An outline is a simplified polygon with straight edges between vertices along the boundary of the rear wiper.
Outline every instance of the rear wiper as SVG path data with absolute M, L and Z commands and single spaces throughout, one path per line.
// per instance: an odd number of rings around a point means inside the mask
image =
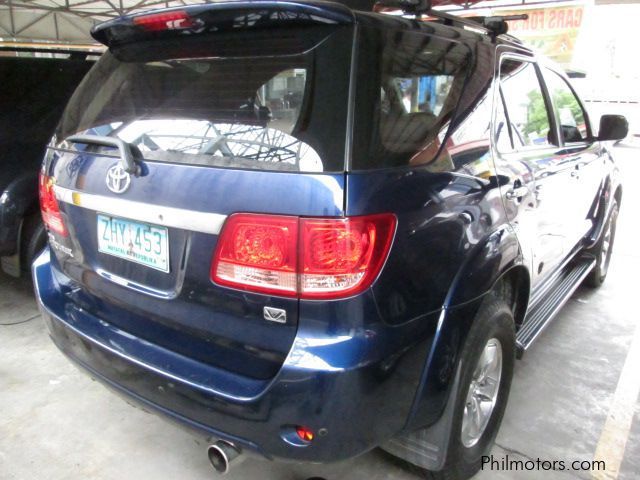
M 73 135 L 67 138 L 67 141 L 74 143 L 78 143 L 111 147 L 118 148 L 122 165 L 122 166 L 126 172 L 136 175 L 136 176 L 140 174 L 140 166 L 136 164 L 133 152 L 134 147 L 130 144 L 120 139 L 106 136 L 92 135 Z

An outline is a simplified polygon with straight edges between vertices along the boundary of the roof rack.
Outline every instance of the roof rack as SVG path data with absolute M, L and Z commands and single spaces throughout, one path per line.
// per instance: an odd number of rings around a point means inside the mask
M 374 6 L 374 11 L 382 13 L 390 10 L 395 11 L 399 10 L 408 15 L 413 15 L 417 18 L 424 16 L 432 17 L 440 19 L 447 25 L 462 27 L 468 27 L 476 29 L 482 29 L 493 38 L 499 35 L 505 35 L 508 31 L 508 21 L 529 19 L 527 14 L 500 16 L 485 16 L 461 17 L 437 10 L 432 9 L 432 0 L 379 0 Z M 510 37 L 514 40 L 517 41 L 514 37 Z
M 528 14 L 518 14 L 516 15 L 492 16 L 485 16 L 467 17 L 467 19 L 480 24 L 494 35 L 500 35 L 507 34 L 509 29 L 507 21 L 524 20 L 528 20 Z

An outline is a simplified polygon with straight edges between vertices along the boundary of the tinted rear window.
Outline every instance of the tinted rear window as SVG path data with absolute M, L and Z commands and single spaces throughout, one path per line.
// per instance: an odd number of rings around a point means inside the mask
M 352 163 L 353 169 L 357 170 L 412 165 L 419 155 L 421 164 L 427 164 L 435 158 L 440 146 L 438 136 L 451 119 L 460 98 L 471 63 L 470 49 L 466 45 L 420 32 L 416 32 L 363 28 L 361 35 L 362 56 L 369 61 L 359 63 L 358 83 L 356 99 L 356 122 L 354 128 L 354 153 Z
M 221 167 L 313 172 L 343 171 L 351 29 L 343 27 L 315 27 L 312 32 L 305 28 L 273 31 L 269 40 L 279 54 L 254 56 L 251 37 L 209 35 L 210 49 L 202 48 L 207 43 L 199 39 L 198 47 L 190 50 L 186 42 L 176 49 L 176 41 L 106 53 L 87 77 L 73 97 L 65 112 L 57 133 L 58 141 L 77 133 L 117 137 L 135 146 L 145 160 Z M 316 45 L 301 51 L 297 36 L 316 39 Z M 233 56 L 224 56 L 221 52 L 233 52 Z M 95 149 L 104 147 L 79 147 Z

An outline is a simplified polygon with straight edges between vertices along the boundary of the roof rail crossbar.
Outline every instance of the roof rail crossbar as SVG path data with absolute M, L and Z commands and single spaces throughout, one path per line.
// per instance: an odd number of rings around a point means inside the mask
M 527 20 L 529 15 L 525 14 L 498 16 L 484 16 L 462 17 L 438 10 L 433 10 L 431 0 L 379 0 L 374 7 L 375 11 L 401 10 L 404 14 L 413 15 L 417 18 L 422 17 L 423 15 L 440 19 L 447 25 L 462 27 L 480 28 L 493 37 L 508 33 L 508 21 L 521 20 Z
M 499 35 L 505 34 L 509 31 L 508 21 L 522 20 L 526 20 L 529 18 L 527 14 L 519 14 L 515 15 L 495 16 L 487 16 L 469 17 L 467 19 L 480 24 L 494 35 Z
M 374 6 L 374 11 L 377 6 L 387 9 L 391 9 L 400 10 L 406 14 L 419 16 L 429 11 L 432 7 L 432 0 L 379 0 Z
M 466 26 L 478 29 L 479 28 L 489 32 L 489 28 L 481 21 L 479 21 L 480 17 L 460 17 L 446 12 L 435 10 L 430 10 L 424 13 L 428 16 L 438 18 L 443 20 L 446 25 L 456 26 L 461 27 Z

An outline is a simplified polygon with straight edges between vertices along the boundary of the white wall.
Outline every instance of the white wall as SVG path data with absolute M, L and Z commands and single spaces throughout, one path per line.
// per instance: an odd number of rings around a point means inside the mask
M 640 5 L 589 5 L 575 50 L 573 67 L 586 72 L 586 79 L 575 79 L 574 84 L 587 103 L 593 122 L 597 123 L 603 113 L 617 113 L 625 115 L 629 119 L 632 133 L 640 134 Z

